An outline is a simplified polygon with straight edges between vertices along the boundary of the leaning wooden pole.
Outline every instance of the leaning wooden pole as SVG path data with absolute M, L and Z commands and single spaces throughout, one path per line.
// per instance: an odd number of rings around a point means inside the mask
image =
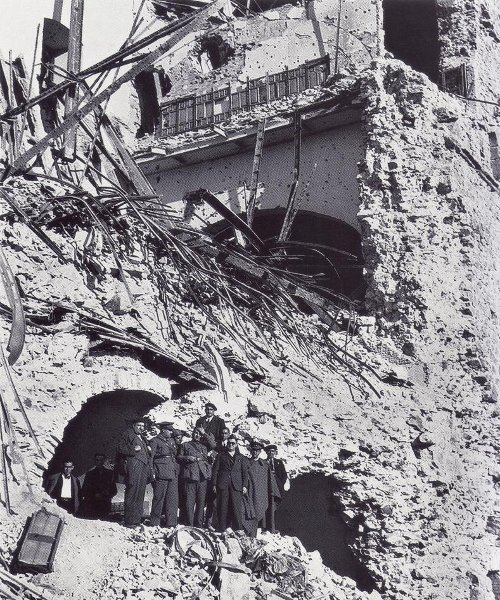
M 125 83 L 130 81 L 137 75 L 155 63 L 159 58 L 183 39 L 188 32 L 196 30 L 206 23 L 209 16 L 217 9 L 221 8 L 224 0 L 218 0 L 199 12 L 193 20 L 181 27 L 166 41 L 140 61 L 132 68 L 117 79 L 83 106 L 74 110 L 60 125 L 50 132 L 41 140 L 21 156 L 13 163 L 10 171 L 21 171 L 25 169 L 30 161 L 47 148 L 53 140 L 69 131 L 85 117 L 91 113 Z M 3 178 L 9 173 L 5 172 Z
M 281 230 L 278 239 L 279 243 L 287 240 L 290 234 L 296 212 L 295 207 L 295 203 L 297 195 L 297 191 L 300 175 L 302 124 L 300 113 L 296 112 L 294 116 L 294 161 L 293 180 L 290 192 L 285 215 Z
M 265 129 L 265 119 L 264 119 L 258 123 L 257 135 L 253 163 L 250 187 L 250 195 L 247 210 L 247 223 L 249 227 L 252 227 L 257 201 L 257 191 L 260 169 L 263 150 Z

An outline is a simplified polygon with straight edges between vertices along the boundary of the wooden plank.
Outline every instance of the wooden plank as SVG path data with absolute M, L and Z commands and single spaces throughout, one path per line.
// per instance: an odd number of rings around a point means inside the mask
M 297 213 L 296 202 L 297 191 L 300 174 L 302 123 L 301 114 L 296 112 L 294 115 L 294 165 L 292 186 L 290 192 L 285 215 L 281 230 L 278 239 L 279 243 L 285 241 L 289 238 L 294 219 Z
M 115 67 L 122 64 L 123 59 L 135 53 L 167 35 L 172 34 L 192 22 L 195 18 L 197 13 L 192 14 L 172 23 L 142 39 L 120 50 L 77 74 L 77 78 L 81 80 L 90 76 Z M 2 120 L 9 119 L 21 113 L 28 108 L 34 106 L 56 94 L 58 94 L 72 85 L 72 81 L 66 80 L 47 90 L 25 103 L 23 103 L 0 116 Z M 207 9 L 199 10 L 199 14 L 204 13 Z
M 68 52 L 67 63 L 67 69 L 68 73 L 75 75 L 81 70 L 81 57 L 84 7 L 84 0 L 72 0 L 71 5 Z M 76 148 L 76 135 L 77 127 L 75 126 L 67 131 L 64 137 L 63 155 L 67 159 L 74 160 Z M 66 91 L 64 118 L 66 119 L 73 111 L 77 105 L 79 85 L 75 83 Z
M 258 125 L 255 149 L 254 154 L 250 187 L 250 195 L 247 212 L 247 223 L 249 227 L 252 227 L 255 212 L 257 195 L 257 189 L 264 143 L 265 127 L 265 118 L 261 121 L 259 121 Z

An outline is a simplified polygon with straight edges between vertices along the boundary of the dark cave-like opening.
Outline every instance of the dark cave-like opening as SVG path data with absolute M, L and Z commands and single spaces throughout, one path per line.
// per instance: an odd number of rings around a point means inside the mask
M 86 473 L 95 466 L 95 453 L 102 453 L 105 458 L 105 466 L 113 470 L 117 447 L 121 436 L 128 426 L 130 419 L 143 416 L 151 409 L 166 400 L 153 393 L 135 390 L 118 390 L 97 395 L 88 399 L 76 416 L 69 422 L 64 431 L 62 440 L 56 448 L 47 468 L 44 479 L 44 487 L 48 491 L 50 475 L 62 472 L 65 461 L 73 461 L 74 469 L 72 473 L 83 485 Z M 117 519 L 123 512 L 124 484 L 117 480 L 112 504 L 100 518 Z M 144 514 L 149 514 L 152 492 L 151 485 L 147 484 Z M 90 518 L 82 505 L 76 515 Z
M 385 48 L 397 58 L 413 68 L 425 74 L 435 83 L 439 83 L 439 57 L 440 53 L 439 40 L 437 8 L 435 0 L 383 0 L 383 6 L 385 41 Z
M 74 475 L 79 476 L 94 466 L 94 456 L 95 452 L 102 452 L 112 463 L 115 458 L 115 451 L 121 435 L 128 425 L 127 420 L 144 415 L 152 408 L 166 399 L 148 392 L 133 390 L 119 390 L 105 393 L 89 398 L 78 413 L 66 426 L 61 443 L 56 448 L 47 468 L 48 473 L 58 472 L 64 460 L 69 457 L 74 463 Z
M 324 564 L 341 576 L 345 576 L 354 580 L 360 590 L 371 591 L 375 589 L 375 583 L 367 568 L 355 557 L 348 545 L 356 538 L 356 533 L 342 520 L 334 499 L 336 484 L 334 479 L 323 474 L 309 473 L 292 479 L 290 489 L 285 495 L 276 512 L 276 527 L 283 534 L 298 537 L 308 551 L 318 551 L 323 559 Z

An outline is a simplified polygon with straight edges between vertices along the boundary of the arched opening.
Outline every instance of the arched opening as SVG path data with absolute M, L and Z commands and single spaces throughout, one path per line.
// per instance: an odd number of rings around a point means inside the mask
M 397 59 L 401 60 L 416 70 L 426 74 L 433 82 L 438 83 L 439 79 L 439 56 L 440 52 L 438 30 L 437 6 L 435 0 L 383 0 L 385 46 Z
M 342 294 L 354 300 L 363 300 L 365 291 L 361 238 L 360 232 L 342 221 L 325 215 L 302 210 L 295 217 L 287 243 L 283 247 L 283 260 L 275 262 L 277 267 L 314 277 L 318 285 L 334 292 Z M 258 210 L 254 217 L 252 228 L 271 249 L 277 241 L 285 215 L 285 208 Z M 230 240 L 234 234 L 233 228 L 224 221 L 210 227 L 210 231 L 214 234 L 217 241 Z
M 356 535 L 345 523 L 339 513 L 334 501 L 335 480 L 322 474 L 310 473 L 292 479 L 290 489 L 285 495 L 276 512 L 276 526 L 281 533 L 299 538 L 308 551 L 318 551 L 323 559 L 324 564 L 341 576 L 349 577 L 355 581 L 360 590 L 367 591 L 372 591 L 375 587 L 374 581 L 366 567 L 358 561 L 350 549 L 348 544 L 353 541 Z
M 85 475 L 95 464 L 95 453 L 105 454 L 105 467 L 113 469 L 117 447 L 122 433 L 129 425 L 128 421 L 139 416 L 143 416 L 154 407 L 164 402 L 164 398 L 150 392 L 131 390 L 118 390 L 100 394 L 88 399 L 79 412 L 66 426 L 61 442 L 56 448 L 47 468 L 45 480 L 45 489 L 50 479 L 50 475 L 62 472 L 64 461 L 71 460 L 74 465 L 73 475 L 83 484 Z M 124 484 L 119 482 L 113 490 L 117 492 L 102 518 L 117 519 L 123 512 Z M 151 485 L 146 488 L 145 515 L 149 514 L 152 492 Z M 86 517 L 84 507 L 80 506 L 77 515 Z
M 61 443 L 56 448 L 48 466 L 48 473 L 57 472 L 65 458 L 72 458 L 75 467 L 74 473 L 78 476 L 84 473 L 94 465 L 94 453 L 103 452 L 107 458 L 114 462 L 115 451 L 121 435 L 128 425 L 127 420 L 144 415 L 151 409 L 164 401 L 161 397 L 149 392 L 130 390 L 119 390 L 103 393 L 88 399 L 76 416 L 66 426 Z

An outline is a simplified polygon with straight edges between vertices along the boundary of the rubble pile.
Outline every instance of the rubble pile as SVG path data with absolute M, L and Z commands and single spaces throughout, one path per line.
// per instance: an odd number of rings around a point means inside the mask
M 360 303 L 321 287 L 321 278 L 301 274 L 276 243 L 260 239 L 250 225 L 217 198 L 216 190 L 198 189 L 185 198 L 185 214 L 174 213 L 162 203 L 100 107 L 106 98 L 85 91 L 86 113 L 69 115 L 81 127 L 96 126 L 74 152 L 81 171 L 64 158 L 64 143 L 54 142 L 72 129 L 66 120 L 40 141 L 37 103 L 29 103 L 31 134 L 39 140 L 27 142 L 16 131 L 27 97 L 2 120 L 2 159 L 6 166 L 0 186 L 0 337 L 7 342 L 0 352 L 1 433 L 0 596 L 73 600 L 177 598 L 348 600 L 498 599 L 499 555 L 498 499 L 498 327 L 496 311 L 499 279 L 495 227 L 499 219 L 499 184 L 491 172 L 489 138 L 497 125 L 498 109 L 441 90 L 426 77 L 391 57 L 380 57 L 353 72 L 346 65 L 326 84 L 237 115 L 215 128 L 182 133 L 170 139 L 140 139 L 138 151 L 176 149 L 242 128 L 264 118 L 300 123 L 300 111 L 328 99 L 355 98 L 362 115 L 364 158 L 358 166 L 366 300 Z M 126 530 L 119 523 L 84 520 L 65 514 L 42 490 L 41 481 L 49 460 L 61 446 L 69 422 L 78 417 L 90 397 L 133 390 L 153 395 L 149 419 L 170 420 L 187 431 L 210 399 L 238 438 L 242 452 L 251 440 L 276 443 L 292 479 L 286 535 L 263 534 L 253 541 L 230 531 L 220 534 L 187 528 Z M 5 581 L 27 516 L 42 504 L 66 519 L 54 572 Z M 241 32 L 224 77 L 253 51 L 269 52 L 288 29 L 296 36 L 322 37 L 316 16 L 303 26 L 282 22 L 304 16 L 301 8 L 288 6 L 232 25 Z M 190 227 L 189 213 L 208 204 L 233 235 L 222 243 L 211 232 Z M 475 22 L 454 9 L 450 23 L 461 23 L 471 44 L 473 25 L 488 30 L 486 48 L 493 49 L 494 31 L 487 9 L 480 12 L 467 4 Z M 205 31 L 204 15 L 229 30 L 227 18 L 199 10 L 168 31 L 179 43 L 191 20 Z M 325 547 L 351 556 L 351 567 L 342 569 L 319 553 Z M 218 79 L 215 73 L 178 84 L 183 93 Z M 455 47 L 464 36 L 455 31 L 443 47 L 455 58 L 468 53 Z M 137 59 L 141 71 L 152 67 L 156 50 Z M 491 77 L 480 68 L 477 82 L 493 93 Z M 262 47 L 244 42 L 262 27 Z M 334 515 L 346 529 L 344 539 L 331 525 Z M 323 7 L 322 23 L 334 27 L 329 7 Z M 185 55 L 175 63 L 175 74 L 194 58 Z M 297 536 L 315 525 L 315 539 Z M 296 127 L 294 149 L 296 162 L 301 158 Z M 126 59 L 123 48 L 108 66 Z M 440 28 L 446 26 L 446 11 L 440 10 Z
M 340 600 L 361 597 L 352 584 L 351 590 L 344 591 L 339 586 L 340 578 L 324 567 L 318 553 L 308 553 L 297 539 L 267 534 L 258 540 L 251 540 L 229 530 L 223 534 L 209 533 L 186 527 L 180 527 L 174 530 L 163 531 L 158 528 L 145 528 L 132 534 L 133 550 L 122 557 L 117 567 L 102 586 L 95 589 L 96 598 L 101 593 L 111 600 L 130 597 L 146 600 L 164 597 L 178 600 L 196 597 L 209 599 L 221 597 L 234 599 L 291 598 L 334 598 Z

